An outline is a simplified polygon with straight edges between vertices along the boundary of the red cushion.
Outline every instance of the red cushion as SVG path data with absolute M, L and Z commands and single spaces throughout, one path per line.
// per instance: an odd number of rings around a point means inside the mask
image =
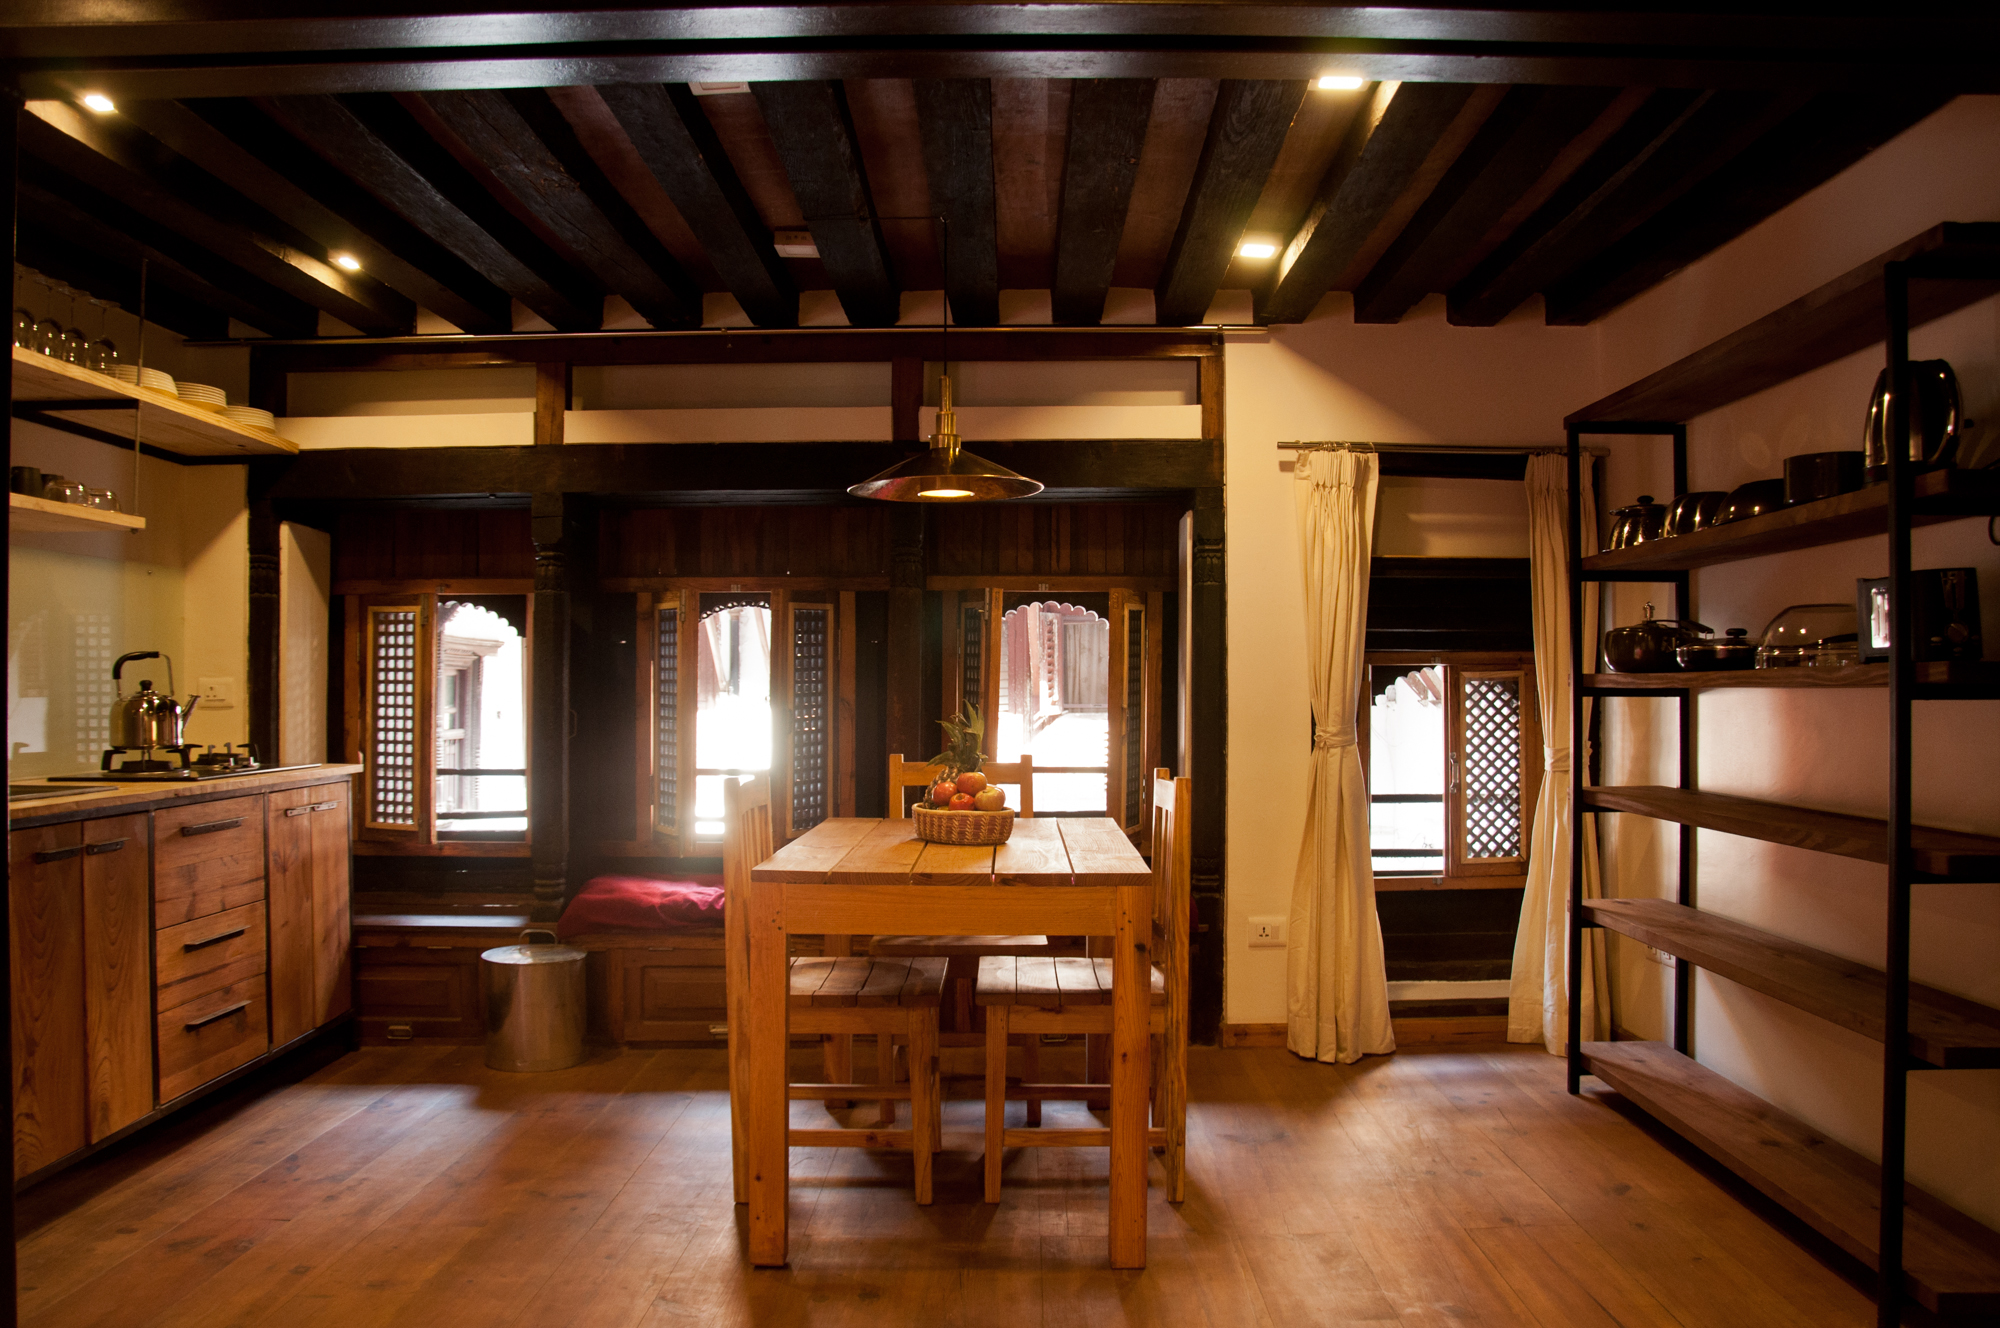
M 724 892 L 719 875 L 704 875 L 678 880 L 625 876 L 600 876 L 592 879 L 569 903 L 558 922 L 558 935 L 564 938 L 599 931 L 719 930 L 723 922 Z

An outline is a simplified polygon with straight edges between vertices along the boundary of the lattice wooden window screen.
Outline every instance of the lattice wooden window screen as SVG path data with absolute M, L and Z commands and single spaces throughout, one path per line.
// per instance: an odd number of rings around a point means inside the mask
M 830 797 L 832 618 L 831 605 L 793 605 L 792 614 L 790 834 L 798 835 L 827 819 Z
M 678 604 L 660 608 L 656 615 L 655 700 L 656 729 L 654 818 L 658 829 L 674 835 L 679 832 L 679 788 L 680 766 L 679 737 L 680 613 Z
M 986 710 L 985 691 L 986 612 L 983 606 L 967 604 L 960 607 L 961 634 L 960 639 L 960 705 L 968 703 Z M 994 717 L 988 721 L 990 725 L 998 720 Z
M 1476 678 L 1465 679 L 1463 694 L 1463 731 L 1458 774 L 1464 810 L 1464 854 L 1469 859 L 1517 858 L 1523 855 L 1521 744 L 1521 681 L 1518 677 Z
M 421 608 L 417 606 L 369 608 L 367 657 L 369 673 L 367 730 L 368 776 L 367 824 L 373 827 L 414 830 L 419 824 L 420 752 L 418 747 Z

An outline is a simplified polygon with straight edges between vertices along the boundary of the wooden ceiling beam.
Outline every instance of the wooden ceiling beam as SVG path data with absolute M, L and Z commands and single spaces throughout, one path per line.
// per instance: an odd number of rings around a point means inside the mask
M 1305 80 L 1223 80 L 1184 210 L 1155 292 L 1156 315 L 1160 324 L 1198 324 L 1212 303 L 1307 88 Z
M 1273 285 L 1258 295 L 1257 317 L 1268 322 L 1302 322 L 1349 269 L 1427 171 L 1447 169 L 1467 120 L 1483 120 L 1484 111 L 1473 104 L 1479 89 L 1465 84 L 1406 83 L 1378 86 L 1368 111 L 1357 116 L 1319 191 L 1319 195 L 1275 264 Z
M 357 184 L 488 281 L 561 331 L 592 331 L 602 325 L 602 293 L 560 259 L 494 199 L 390 97 L 287 97 L 262 103 L 286 129 Z
M 900 288 L 881 229 L 858 138 L 843 86 L 835 81 L 756 82 L 751 87 L 785 167 L 786 174 L 850 324 L 857 326 L 893 326 L 900 317 Z
M 161 142 L 328 250 L 353 254 L 365 272 L 467 332 L 492 333 L 512 330 L 508 296 L 320 159 L 249 102 L 206 98 L 193 104 L 155 101 L 127 104 L 120 113 Z
M 1093 324 L 1100 321 L 1114 271 L 1158 83 L 1149 79 L 1082 79 L 1072 87 L 1056 246 L 1052 315 L 1057 324 Z
M 659 329 L 700 325 L 702 293 L 604 175 L 543 90 L 429 93 L 423 101 L 525 211 L 564 245 L 605 290 L 623 297 L 646 320 Z
M 944 219 L 945 285 L 952 321 L 965 325 L 990 326 L 998 323 L 998 245 L 990 80 L 982 79 L 918 79 L 913 82 L 932 211 Z
M 1617 89 L 1516 87 L 1509 92 L 1408 223 L 1354 291 L 1354 320 L 1358 323 L 1395 323 L 1428 293 L 1445 290 L 1468 266 L 1466 254 L 1487 235 L 1495 219 L 1541 178 L 1563 151 L 1617 96 Z
M 53 166 L 24 152 L 17 163 L 22 206 L 65 234 L 125 237 L 135 252 L 160 265 L 175 268 L 214 291 L 217 309 L 274 337 L 316 337 L 319 312 L 307 303 L 267 284 L 117 198 L 82 183 Z
M 278 220 L 255 203 L 119 116 L 95 116 L 67 103 L 36 103 L 22 119 L 22 149 L 101 193 L 124 200 L 158 227 L 168 229 L 207 249 L 260 282 L 370 335 L 402 335 L 414 331 L 415 307 L 411 301 L 365 273 L 349 273 L 335 266 L 326 251 Z
M 78 228 L 76 215 L 51 217 L 45 205 L 24 199 L 18 222 L 15 256 L 20 264 L 113 304 L 136 316 L 140 308 L 140 255 L 136 245 L 102 226 Z M 184 277 L 168 263 L 148 266 L 144 305 L 147 320 L 193 341 L 227 336 L 229 318 L 219 292 Z M 138 348 L 114 332 L 113 340 L 122 344 L 121 357 L 132 361 Z
M 1876 94 L 1832 93 L 1813 97 L 1795 113 L 1670 206 L 1546 289 L 1547 321 L 1554 326 L 1587 324 L 1740 234 L 1841 171 L 1951 100 L 1950 95 L 1931 87 L 1916 90 Z
M 772 245 L 770 234 L 704 113 L 687 87 L 647 84 L 600 86 L 599 93 L 640 156 L 694 232 L 715 269 L 754 323 L 770 327 L 796 326 L 798 313 L 797 289 Z

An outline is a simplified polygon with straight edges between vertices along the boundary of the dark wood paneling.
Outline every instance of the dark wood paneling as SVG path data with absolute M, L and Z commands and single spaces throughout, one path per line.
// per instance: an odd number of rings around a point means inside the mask
M 929 546 L 932 576 L 1171 577 L 1175 571 L 1176 533 L 1184 504 L 985 504 L 954 510 L 938 521 Z
M 1072 91 L 1052 294 L 1052 317 L 1057 323 L 1088 324 L 1099 322 L 1111 282 L 1157 87 L 1155 80 L 1078 80 Z
M 1206 140 L 1176 235 L 1155 293 L 1158 322 L 1165 324 L 1193 324 L 1202 320 L 1233 257 L 1233 249 L 1255 207 L 1307 86 L 1303 80 L 1225 80 L 1219 89 Z
M 352 508 L 340 512 L 333 527 L 334 581 L 430 581 L 460 579 L 531 579 L 534 572 L 534 553 L 529 531 L 529 513 L 523 510 L 467 510 Z
M 978 326 L 997 324 L 999 281 L 991 86 L 986 79 L 918 79 L 913 84 L 933 212 L 944 219 L 945 285 L 953 322 Z
M 893 326 L 900 316 L 900 288 L 890 262 L 846 94 L 841 84 L 832 80 L 754 83 L 754 91 L 821 259 L 850 323 L 856 326 Z
M 882 578 L 888 575 L 888 505 L 836 507 L 689 507 L 604 510 L 600 523 L 600 575 L 605 578 L 746 577 Z

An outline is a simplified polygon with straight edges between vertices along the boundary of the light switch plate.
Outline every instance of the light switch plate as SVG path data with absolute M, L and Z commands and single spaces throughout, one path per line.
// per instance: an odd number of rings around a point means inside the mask
M 1280 916 L 1266 916 L 1247 918 L 1249 929 L 1248 948 L 1283 948 L 1285 944 L 1285 927 L 1286 919 Z
M 234 692 L 236 680 L 230 677 L 200 677 L 198 681 L 199 687 L 200 708 L 211 710 L 234 708 Z

